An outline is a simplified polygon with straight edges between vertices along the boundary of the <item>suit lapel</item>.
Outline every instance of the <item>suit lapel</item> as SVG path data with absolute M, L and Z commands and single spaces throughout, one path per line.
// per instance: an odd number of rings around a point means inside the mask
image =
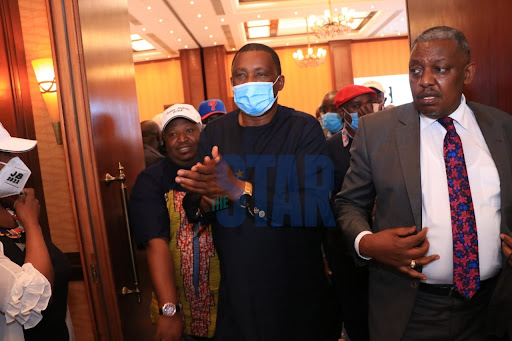
M 422 210 L 421 193 L 420 140 L 419 121 L 419 117 L 411 102 L 411 104 L 403 106 L 403 109 L 399 115 L 397 125 L 395 129 L 395 137 L 398 154 L 408 196 L 417 230 L 420 231 L 422 227 L 422 219 L 421 214 Z
M 491 113 L 481 110 L 479 107 L 472 103 L 468 103 L 474 114 L 494 162 L 498 172 L 500 180 L 500 185 L 501 207 L 507 207 L 507 203 L 510 203 L 512 199 L 510 189 L 512 186 L 512 180 L 510 176 L 512 173 L 512 167 L 510 161 L 510 155 L 511 151 L 507 149 L 505 141 L 504 131 L 500 123 Z M 510 233 L 510 230 L 504 231 L 506 227 L 502 224 L 502 232 L 506 232 Z

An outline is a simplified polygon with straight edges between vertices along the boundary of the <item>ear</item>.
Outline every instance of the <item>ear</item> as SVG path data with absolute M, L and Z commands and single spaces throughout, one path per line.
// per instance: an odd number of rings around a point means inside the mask
M 285 81 L 285 79 L 284 75 L 280 75 L 280 76 L 276 84 L 278 86 L 277 89 L 279 91 L 281 91 L 284 87 Z
M 467 65 L 466 66 L 464 72 L 464 85 L 468 85 L 472 83 L 473 78 L 476 71 L 476 66 L 474 62 L 471 62 Z

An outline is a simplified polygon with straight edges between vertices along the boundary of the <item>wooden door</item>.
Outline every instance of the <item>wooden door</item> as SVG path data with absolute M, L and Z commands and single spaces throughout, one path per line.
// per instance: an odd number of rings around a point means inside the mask
M 127 6 L 124 0 L 49 0 L 51 32 L 59 91 L 59 98 L 63 120 L 64 143 L 70 171 L 70 184 L 73 194 L 79 226 L 82 261 L 87 273 L 85 279 L 94 313 L 94 321 L 97 340 L 147 340 L 152 338 L 153 332 L 149 317 L 149 306 L 151 294 L 150 283 L 144 253 L 138 252 L 139 287 L 142 291 L 141 302 L 138 302 L 136 295 L 122 295 L 122 288 L 135 289 L 129 249 L 128 235 L 120 190 L 120 183 L 114 182 L 108 185 L 105 179 L 106 172 L 115 177 L 119 176 L 118 165 L 123 165 L 126 176 L 125 183 L 129 192 L 144 163 L 135 85 Z
M 465 87 L 464 93 L 469 100 L 493 106 L 512 114 L 512 102 L 509 97 L 512 90 L 512 83 L 509 78 L 512 73 L 512 40 L 509 35 L 509 14 L 512 10 L 512 1 L 506 0 L 483 1 L 479 0 L 432 0 L 428 1 L 422 0 L 406 0 L 409 25 L 409 34 L 412 42 L 422 31 L 434 26 L 445 25 L 457 28 L 464 33 L 470 45 L 472 59 L 476 64 L 476 72 L 472 84 Z

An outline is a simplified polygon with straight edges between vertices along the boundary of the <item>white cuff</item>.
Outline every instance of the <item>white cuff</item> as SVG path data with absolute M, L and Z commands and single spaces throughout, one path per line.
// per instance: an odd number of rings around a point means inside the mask
M 370 231 L 363 231 L 358 234 L 354 242 L 354 247 L 357 254 L 363 259 L 367 260 L 371 260 L 373 258 L 369 257 L 366 257 L 361 255 L 359 249 L 359 243 L 363 236 L 370 234 L 372 234 L 372 232 Z

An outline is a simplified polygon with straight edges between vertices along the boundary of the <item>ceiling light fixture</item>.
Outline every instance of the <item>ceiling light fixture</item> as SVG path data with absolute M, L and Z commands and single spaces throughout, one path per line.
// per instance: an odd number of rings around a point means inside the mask
M 317 53 L 313 53 L 313 48 L 310 47 L 309 30 L 309 24 L 306 16 L 306 25 L 308 46 L 307 53 L 308 54 L 304 55 L 301 49 L 299 49 L 293 53 L 293 57 L 297 65 L 302 68 L 312 67 L 316 67 L 324 63 L 326 55 L 326 50 L 322 48 L 318 48 Z
M 324 39 L 331 38 L 335 38 L 348 33 L 353 29 L 350 26 L 354 19 L 351 15 L 354 10 L 348 10 L 348 8 L 342 8 L 341 13 L 333 14 L 331 3 L 331 0 L 329 0 L 329 9 L 324 12 L 324 16 L 318 18 L 313 16 L 309 19 L 313 21 L 312 30 L 318 38 Z

